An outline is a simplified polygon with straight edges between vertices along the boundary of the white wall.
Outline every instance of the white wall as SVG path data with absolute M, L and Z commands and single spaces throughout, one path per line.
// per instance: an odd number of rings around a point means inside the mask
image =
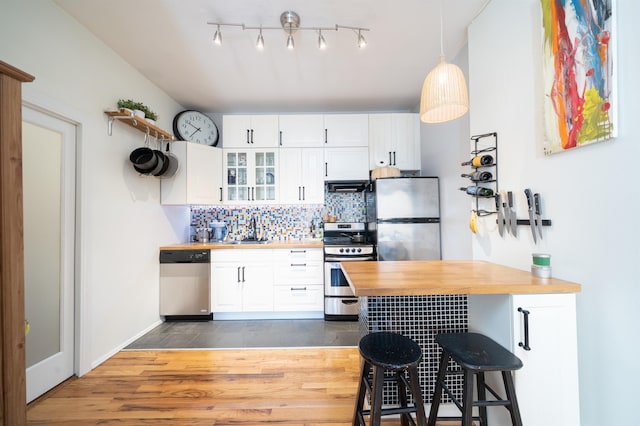
M 459 164 L 470 159 L 469 139 L 470 135 L 469 126 L 469 113 L 451 122 L 435 124 L 429 124 L 421 123 L 421 171 L 423 176 L 438 176 L 440 181 L 442 258 L 448 260 L 472 258 L 471 239 L 468 225 L 471 209 L 470 196 L 458 189 L 469 184 L 469 180 L 459 176 L 467 171 Z M 455 58 L 446 60 L 459 66 L 463 71 L 467 80 L 468 58 L 466 45 Z
M 532 252 L 547 252 L 552 254 L 553 276 L 583 284 L 582 291 L 577 298 L 581 415 L 582 425 L 637 424 L 636 403 L 636 383 L 640 373 L 637 357 L 640 347 L 636 328 L 640 320 L 640 250 L 637 220 L 640 205 L 635 177 L 640 151 L 635 125 L 639 109 L 636 99 L 640 89 L 635 70 L 640 66 L 636 43 L 640 33 L 635 19 L 640 18 L 640 1 L 618 1 L 619 135 L 617 139 L 546 157 L 542 153 L 543 134 L 541 56 L 542 49 L 540 0 L 493 0 L 471 26 L 469 32 L 469 63 L 471 108 L 470 125 L 471 134 L 496 130 L 499 135 L 500 189 L 516 191 L 518 218 L 527 218 L 523 189 L 529 187 L 542 195 L 544 216 L 553 220 L 553 226 L 545 231 L 544 240 L 535 246 L 528 227 L 520 227 L 518 238 L 499 238 L 496 231 L 486 236 L 473 238 L 473 257 L 528 270 Z
M 138 176 L 128 162 L 128 154 L 143 142 L 143 133 L 119 123 L 114 124 L 112 137 L 107 136 L 107 118 L 103 111 L 114 107 L 120 97 L 139 100 L 152 107 L 160 115 L 159 126 L 171 130 L 172 118 L 182 108 L 53 3 L 49 1 L 27 2 L 16 0 L 3 0 L 0 4 L 0 59 L 35 76 L 35 82 L 23 85 L 25 98 L 80 122 L 79 171 L 81 267 L 80 276 L 83 300 L 83 335 L 89 337 L 83 340 L 81 373 L 101 362 L 129 341 L 159 321 L 158 308 L 158 246 L 184 240 L 188 218 L 187 208 L 164 208 L 159 205 L 159 180 Z

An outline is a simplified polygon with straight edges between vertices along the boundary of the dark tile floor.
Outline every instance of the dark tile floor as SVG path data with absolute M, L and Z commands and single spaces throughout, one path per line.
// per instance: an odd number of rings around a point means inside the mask
M 168 349 L 208 349 L 267 348 L 316 347 L 339 346 L 353 347 L 358 345 L 360 337 L 358 321 L 328 321 L 311 319 L 309 320 L 225 320 L 199 322 L 164 322 L 160 325 L 126 347 L 125 350 Z

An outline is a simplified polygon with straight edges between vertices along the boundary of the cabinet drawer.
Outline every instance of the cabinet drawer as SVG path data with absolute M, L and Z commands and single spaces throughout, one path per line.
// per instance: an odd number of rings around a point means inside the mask
M 244 264 L 251 263 L 258 263 L 273 262 L 273 249 L 215 249 L 211 251 L 211 256 L 210 258 L 211 262 L 236 262 Z
M 274 310 L 279 311 L 321 311 L 324 309 L 323 302 L 324 296 L 323 285 L 278 285 L 274 287 Z
M 317 262 L 311 263 L 299 263 L 281 264 L 279 263 L 275 265 L 275 285 L 298 285 L 319 284 L 323 284 L 323 263 Z
M 285 263 L 301 263 L 314 261 L 319 262 L 323 262 L 323 253 L 321 248 L 299 248 L 297 249 L 275 249 L 274 251 L 275 261 Z

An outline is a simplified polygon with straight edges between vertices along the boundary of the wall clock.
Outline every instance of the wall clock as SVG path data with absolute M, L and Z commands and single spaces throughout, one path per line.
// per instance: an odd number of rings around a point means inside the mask
M 186 110 L 179 113 L 174 117 L 173 124 L 173 130 L 174 134 L 179 140 L 183 140 L 211 146 L 216 146 L 218 142 L 219 134 L 217 126 L 210 117 L 201 112 L 193 110 Z

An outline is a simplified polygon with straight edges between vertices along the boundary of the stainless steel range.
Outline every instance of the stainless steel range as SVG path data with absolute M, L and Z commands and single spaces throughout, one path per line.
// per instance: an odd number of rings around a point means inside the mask
M 358 300 L 354 295 L 340 267 L 340 262 L 363 261 L 372 261 L 376 260 L 375 251 L 375 246 L 369 242 L 365 223 L 352 223 L 338 222 L 338 223 L 324 223 L 324 277 L 325 299 L 324 316 L 325 320 L 342 320 L 353 321 L 358 319 Z

